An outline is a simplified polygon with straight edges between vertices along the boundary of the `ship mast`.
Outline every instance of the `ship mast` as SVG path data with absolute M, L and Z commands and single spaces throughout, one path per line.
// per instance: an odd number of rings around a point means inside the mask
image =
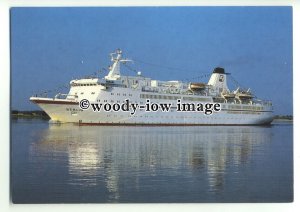
M 118 49 L 115 52 L 110 54 L 111 58 L 111 60 L 113 63 L 109 68 L 109 72 L 107 76 L 105 76 L 105 79 L 110 80 L 118 80 L 120 77 L 120 63 L 125 63 L 133 60 L 126 59 L 122 59 L 122 50 Z

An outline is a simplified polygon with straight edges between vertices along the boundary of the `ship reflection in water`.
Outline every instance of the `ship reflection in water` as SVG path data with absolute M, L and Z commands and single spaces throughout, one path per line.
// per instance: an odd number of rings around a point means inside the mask
M 38 141 L 30 142 L 29 163 L 36 163 L 45 159 L 55 167 L 55 173 L 62 168 L 61 175 L 55 175 L 62 179 L 60 183 L 64 190 L 59 192 L 61 197 L 53 202 L 255 202 L 276 200 L 281 201 L 286 201 L 285 197 L 271 197 L 270 193 L 283 188 L 268 188 L 271 175 L 276 176 L 285 182 L 288 178 L 288 185 L 292 184 L 291 173 L 285 178 L 273 170 L 275 161 L 270 157 L 271 153 L 272 139 L 274 135 L 274 127 L 262 127 L 248 126 L 232 127 L 228 126 L 200 127 L 110 127 L 89 126 L 85 127 L 66 124 L 62 125 L 50 125 L 37 135 Z M 267 171 L 269 164 L 273 164 L 271 170 Z M 291 198 L 290 190 L 287 196 Z

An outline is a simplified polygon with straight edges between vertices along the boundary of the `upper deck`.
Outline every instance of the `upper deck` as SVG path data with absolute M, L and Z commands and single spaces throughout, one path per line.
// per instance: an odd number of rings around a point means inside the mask
M 211 99 L 215 102 L 237 104 L 249 104 L 272 105 L 271 101 L 264 101 L 256 98 L 249 89 L 245 90 L 238 88 L 235 90 L 230 90 L 227 85 L 227 74 L 223 68 L 215 68 L 208 82 L 209 83 L 197 82 L 169 81 L 154 80 L 148 77 L 143 76 L 141 72 L 137 72 L 137 76 L 125 76 L 121 75 L 121 65 L 133 61 L 131 60 L 122 58 L 122 51 L 118 49 L 111 56 L 112 65 L 109 66 L 109 72 L 103 79 L 95 78 L 88 78 L 73 80 L 70 83 L 71 89 L 69 93 L 71 95 L 82 93 L 82 91 L 86 91 L 98 89 L 108 91 L 110 91 L 116 87 L 138 91 L 143 93 L 146 92 L 150 94 L 143 94 L 149 97 L 159 96 L 159 94 L 172 94 L 194 96 L 189 99 L 198 99 L 204 96 L 208 97 L 207 100 Z

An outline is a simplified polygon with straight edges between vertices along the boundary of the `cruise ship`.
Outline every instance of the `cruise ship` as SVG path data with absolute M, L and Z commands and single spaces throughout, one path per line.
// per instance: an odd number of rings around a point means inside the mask
M 75 123 L 81 125 L 162 125 L 166 126 L 181 125 L 186 125 L 190 126 L 197 125 L 266 125 L 271 123 L 273 119 L 273 109 L 272 102 L 258 99 L 249 89 L 236 88 L 232 90 L 228 89 L 227 80 L 228 75 L 223 68 L 218 67 L 213 70 L 208 83 L 198 82 L 170 81 L 164 81 L 156 80 L 143 76 L 141 72 L 136 72 L 136 76 L 127 76 L 121 75 L 121 66 L 125 65 L 131 61 L 122 57 L 122 51 L 118 48 L 115 52 L 110 54 L 112 63 L 109 67 L 108 73 L 104 78 L 92 77 L 87 77 L 70 81 L 70 91 L 66 94 L 59 93 L 51 98 L 47 97 L 33 96 L 29 100 L 36 104 L 50 116 L 50 122 L 67 123 Z M 134 114 L 127 111 L 95 111 L 93 107 L 86 108 L 82 108 L 80 104 L 83 100 L 91 103 L 100 105 L 109 104 L 121 104 L 126 101 L 133 104 L 146 106 L 144 105 L 149 102 L 158 104 L 163 103 L 171 105 L 168 112 L 161 110 L 151 111 L 147 111 L 141 107 L 137 108 Z M 202 105 L 207 104 L 216 104 L 220 106 L 220 110 L 210 114 L 192 110 L 186 110 L 180 111 L 175 107 L 179 102 L 186 106 L 195 103 Z

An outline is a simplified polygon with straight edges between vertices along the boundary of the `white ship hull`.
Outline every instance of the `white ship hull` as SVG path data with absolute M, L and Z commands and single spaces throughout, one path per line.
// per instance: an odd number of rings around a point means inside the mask
M 167 112 L 163 112 L 159 111 L 155 112 L 146 112 L 143 110 L 137 110 L 135 114 L 131 116 L 130 112 L 104 112 L 106 111 L 95 112 L 90 108 L 87 110 L 81 110 L 78 103 L 80 101 L 70 101 L 48 98 L 31 97 L 31 101 L 35 102 L 40 107 L 49 115 L 52 121 L 64 123 L 77 123 L 83 125 L 171 125 L 248 125 L 261 125 L 270 124 L 273 119 L 273 114 L 271 106 L 263 106 L 253 105 L 250 109 L 248 104 L 240 104 L 238 105 L 240 109 L 228 109 L 234 105 L 231 104 L 221 103 L 221 111 L 213 113 L 212 115 L 206 115 L 201 112 L 177 112 L 174 108 Z M 132 99 L 136 102 L 140 102 L 144 99 L 136 98 L 133 93 Z M 110 101 L 118 102 L 118 98 L 110 98 Z M 99 99 L 106 99 L 104 94 L 103 97 Z M 243 109 L 243 107 L 247 107 L 249 109 Z

